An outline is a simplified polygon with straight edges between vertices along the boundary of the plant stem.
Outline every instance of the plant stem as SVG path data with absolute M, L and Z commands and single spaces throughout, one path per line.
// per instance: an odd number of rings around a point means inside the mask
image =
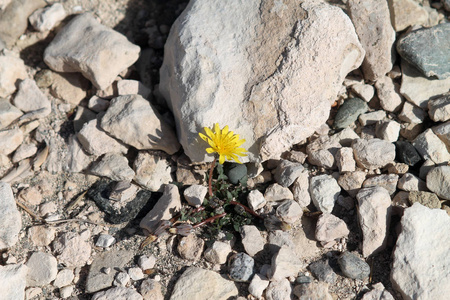
M 193 229 L 197 228 L 205 224 L 210 223 L 219 218 L 223 217 L 228 213 L 221 213 L 223 214 L 216 215 L 209 218 L 203 221 L 192 226 Z
M 216 160 L 216 158 L 215 157 L 211 165 L 209 172 L 208 185 L 209 191 L 209 195 L 211 198 L 213 194 L 212 189 L 212 180 L 213 170 L 215 166 Z
M 242 207 L 245 211 L 258 218 L 263 219 L 264 219 L 264 218 L 248 207 L 238 202 L 234 201 L 230 201 L 229 203 L 233 205 L 236 205 Z

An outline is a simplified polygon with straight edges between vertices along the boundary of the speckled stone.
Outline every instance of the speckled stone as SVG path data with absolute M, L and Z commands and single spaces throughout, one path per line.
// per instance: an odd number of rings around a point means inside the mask
M 232 280 L 240 282 L 246 282 L 250 280 L 254 272 L 253 268 L 254 266 L 254 259 L 245 253 L 242 252 L 237 254 L 233 257 L 229 272 L 229 276 Z
M 396 149 L 396 158 L 399 162 L 404 163 L 410 166 L 413 166 L 422 160 L 419 154 L 413 145 L 407 141 L 398 141 L 395 143 Z
M 340 267 L 343 274 L 348 277 L 354 279 L 363 280 L 370 275 L 370 266 L 363 260 L 357 256 L 353 254 L 348 252 L 344 252 L 338 259 L 338 263 Z
M 412 205 L 417 202 L 429 208 L 435 209 L 436 207 L 437 209 L 441 208 L 441 204 L 436 194 L 428 192 L 422 191 L 411 191 L 409 194 L 408 199 L 411 205 Z

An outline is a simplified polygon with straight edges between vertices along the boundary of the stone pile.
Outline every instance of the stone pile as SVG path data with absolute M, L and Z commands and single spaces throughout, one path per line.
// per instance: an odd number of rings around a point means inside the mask
M 316 1 L 220 1 L 213 5 L 208 0 L 191 0 L 170 29 L 147 22 L 148 45 L 137 45 L 78 6 L 79 14 L 67 20 L 69 2 L 60 1 L 46 7 L 45 1 L 0 1 L 0 265 L 0 283 L 4 299 L 63 298 L 92 295 L 92 299 L 224 299 L 248 297 L 269 299 L 358 298 L 355 290 L 363 290 L 362 299 L 444 299 L 450 292 L 450 174 L 450 30 L 448 1 L 434 2 L 431 7 L 412 0 L 368 1 L 349 0 L 344 7 Z M 199 131 L 218 122 L 228 126 L 246 140 L 245 165 L 227 165 L 227 176 L 233 184 L 248 176 L 248 206 L 264 217 L 265 231 L 253 225 L 242 226 L 234 239 L 219 238 L 209 244 L 195 232 L 180 238 L 163 235 L 150 249 L 167 259 L 148 253 L 138 253 L 138 232 L 153 233 L 162 220 L 168 220 L 184 207 L 200 207 L 207 193 L 205 175 L 212 157 L 204 151 L 206 145 L 198 136 Z M 24 41 L 46 40 L 38 68 L 24 58 Z M 147 59 L 162 49 L 166 39 L 159 84 L 148 79 Z M 369 265 L 366 260 L 392 256 L 392 268 L 386 272 L 380 264 Z M 369 276 L 385 271 L 383 282 L 369 282 Z M 167 266 L 175 257 L 183 263 L 182 267 Z M 60 178 L 83 178 L 82 185 Z M 34 31 L 25 31 L 28 20 Z

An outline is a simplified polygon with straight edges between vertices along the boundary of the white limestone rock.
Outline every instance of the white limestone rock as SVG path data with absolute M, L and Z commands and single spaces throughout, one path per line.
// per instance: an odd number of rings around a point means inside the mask
M 387 236 L 391 215 L 391 199 L 387 190 L 381 187 L 362 188 L 356 195 L 359 204 L 358 215 L 358 219 L 360 227 L 362 231 L 363 238 L 362 247 L 362 253 L 365 258 L 381 251 L 385 248 L 387 241 Z
M 26 264 L 28 268 L 27 279 L 27 286 L 43 286 L 48 284 L 56 278 L 58 272 L 57 267 L 57 262 L 56 258 L 52 255 L 47 253 L 41 252 L 33 252 Z
M 403 102 L 399 92 L 400 88 L 396 83 L 395 85 L 391 78 L 386 76 L 381 76 L 375 84 L 377 91 L 378 99 L 379 97 L 381 107 L 386 111 L 390 112 L 394 112 L 399 110 Z
M 421 108 L 409 102 L 405 102 L 402 109 L 401 113 L 398 115 L 399 119 L 405 122 L 419 124 L 423 122 L 426 116 L 426 115 L 425 111 Z
M 63 264 L 67 267 L 80 267 L 84 266 L 91 256 L 91 246 L 88 240 L 90 237 L 90 233 L 87 229 L 79 234 L 74 232 L 68 232 L 64 233 L 56 239 L 53 243 L 53 249 L 58 259 L 58 263 Z
M 264 207 L 265 206 L 267 202 L 264 196 L 260 191 L 255 189 L 256 190 L 253 190 L 248 194 L 247 199 L 249 206 L 252 210 L 257 210 Z
M 310 204 L 311 200 L 310 194 L 309 191 L 309 180 L 310 176 L 308 172 L 302 172 L 297 178 L 292 187 L 292 191 L 294 200 L 297 201 L 302 208 L 306 207 Z
M 376 128 L 376 136 L 381 139 L 391 142 L 393 142 L 397 141 L 399 136 L 400 130 L 400 124 L 397 122 L 393 120 L 386 120 L 388 121 L 384 121 L 377 123 Z
M 154 151 L 150 152 L 146 151 L 139 151 L 139 152 L 133 164 L 133 168 L 136 173 L 136 175 L 134 179 L 136 182 L 152 191 L 156 191 L 160 192 L 164 189 L 164 185 L 172 182 L 173 180 L 172 173 L 174 169 L 170 162 L 170 158 L 164 152 Z
M 450 256 L 448 255 L 450 247 L 450 237 L 448 233 L 450 230 L 450 218 L 445 211 L 437 209 L 430 209 L 416 202 L 412 207 L 405 209 L 401 222 L 401 232 L 398 237 L 393 255 L 393 265 L 391 273 L 391 281 L 395 290 L 399 292 L 404 299 L 442 300 L 447 299 L 450 292 Z
M 355 171 L 356 167 L 356 163 L 353 155 L 353 151 L 352 148 L 348 147 L 343 147 L 338 150 L 335 157 L 337 167 L 338 167 L 340 173 L 347 172 L 351 172 Z
M 10 265 L 0 266 L 0 281 L 2 284 L 2 292 L 1 296 L 6 300 L 23 299 L 25 298 L 25 294 L 26 280 L 28 269 L 26 265 L 22 264 L 8 264 Z
M 285 223 L 292 224 L 299 220 L 302 216 L 303 215 L 303 211 L 299 204 L 296 201 L 292 200 L 285 200 L 277 207 L 276 212 L 276 216 Z
M 266 277 L 259 274 L 255 274 L 250 283 L 248 288 L 248 292 L 252 295 L 257 298 L 261 298 L 264 292 L 264 291 L 268 286 L 270 282 Z
M 57 273 L 56 278 L 53 283 L 52 283 L 54 287 L 61 288 L 67 286 L 71 284 L 74 278 L 74 274 L 73 270 L 66 268 L 67 269 L 63 269 Z
M 215 264 L 225 264 L 227 261 L 228 256 L 232 251 L 232 249 L 229 243 L 218 241 L 214 241 L 214 242 L 210 247 L 205 250 L 204 254 L 204 258 L 208 261 Z
M 242 243 L 246 252 L 249 256 L 254 256 L 259 252 L 263 250 L 265 243 L 265 242 L 260 232 L 256 226 L 252 225 L 243 225 L 240 230 L 240 234 L 242 238 Z
M 26 144 L 22 144 L 16 149 L 12 158 L 12 162 L 15 163 L 16 163 L 26 158 L 32 157 L 37 151 L 38 150 L 36 145 L 33 143 L 28 143 Z
M 382 175 L 377 175 L 368 178 L 363 182 L 362 187 L 366 188 L 371 187 L 382 187 L 386 189 L 389 193 L 391 195 L 393 195 L 396 191 L 397 186 L 399 177 L 397 174 L 380 174 Z
M 229 1 L 212 6 L 205 0 L 192 1 L 173 25 L 166 44 L 164 61 L 160 73 L 160 90 L 175 115 L 179 139 L 186 153 L 194 163 L 213 159 L 204 152 L 205 143 L 197 136 L 203 126 L 211 126 L 217 122 L 228 126 L 247 140 L 243 147 L 250 150 L 244 161 L 256 161 L 261 153 L 262 161 L 278 157 L 293 145 L 307 138 L 327 120 L 331 104 L 337 95 L 346 74 L 360 65 L 365 54 L 357 38 L 350 20 L 339 8 L 309 0 L 302 3 L 290 2 L 278 7 L 271 1 Z
M 398 32 L 403 30 L 410 26 L 415 25 L 421 25 L 426 23 L 428 18 L 428 14 L 426 10 L 416 1 L 412 0 L 389 0 L 389 7 L 391 15 L 391 19 L 394 29 Z
M 291 162 L 287 160 L 282 160 L 275 170 L 274 177 L 277 183 L 284 187 L 288 187 L 292 185 L 299 175 L 304 171 L 304 167 L 301 165 L 303 164 Z
M 331 213 L 335 204 L 340 193 L 341 189 L 336 180 L 330 175 L 323 174 L 323 175 L 314 176 L 310 180 L 310 185 L 309 189 L 310 191 L 311 199 L 315 206 L 318 210 L 324 213 Z
M 442 199 L 450 200 L 450 166 L 442 165 L 444 166 L 438 166 L 431 169 L 426 176 L 426 184 L 429 190 L 435 193 Z
M 275 202 L 284 200 L 289 199 L 293 200 L 293 195 L 291 191 L 287 188 L 280 185 L 276 183 L 272 184 L 265 190 L 264 197 L 267 201 L 271 202 L 275 201 Z
M 372 290 L 364 294 L 361 300 L 395 300 L 395 299 L 389 291 L 385 289 L 384 285 L 380 282 L 378 283 L 377 283 L 372 286 L 373 288 Z
M 441 163 L 445 163 L 450 161 L 450 154 L 446 146 L 442 140 L 438 136 L 434 134 L 433 130 L 430 128 L 418 135 L 412 144 L 424 159 L 430 159 L 437 164 Z
M 58 3 L 55 3 L 48 7 L 37 9 L 34 13 L 30 15 L 28 19 L 30 23 L 36 31 L 42 32 L 51 30 L 61 22 L 67 15 L 67 14 L 62 4 Z
M 376 110 L 378 111 L 368 112 L 370 113 L 361 114 L 358 118 L 359 121 L 362 126 L 372 125 L 377 123 L 378 121 L 382 121 L 386 116 L 386 112 L 383 110 Z
M 296 276 L 303 266 L 302 262 L 300 260 L 294 251 L 287 245 L 283 245 L 279 250 L 272 258 L 270 274 L 271 276 L 270 280 L 280 280 L 290 276 Z
M 351 197 L 355 197 L 357 193 L 361 187 L 366 177 L 366 173 L 363 171 L 354 171 L 356 172 L 351 172 L 343 174 L 340 175 L 338 179 L 338 183 Z
M 399 189 L 406 191 L 428 191 L 425 181 L 424 181 L 418 177 L 410 173 L 405 173 L 399 180 L 397 185 Z
M 335 167 L 335 156 L 337 152 L 341 147 L 341 146 L 337 140 L 331 138 L 327 135 L 324 135 L 311 142 L 307 145 L 306 149 L 308 156 L 308 162 L 314 165 L 324 167 L 330 169 Z
M 392 143 L 384 140 L 378 139 L 365 140 L 363 139 L 357 139 L 352 145 L 353 150 L 355 159 L 358 165 L 364 168 L 368 169 L 372 169 L 381 168 L 394 161 L 395 157 L 395 145 Z
M 16 82 L 19 80 L 23 80 L 27 78 L 27 73 L 24 61 L 12 53 L 8 52 L 0 54 L 0 98 L 5 98 L 10 95 L 16 91 Z
M 19 109 L 13 105 L 6 99 L 0 99 L 0 130 L 4 128 L 23 115 L 23 112 Z
M 273 281 L 271 281 L 267 289 L 265 294 L 266 296 L 266 300 L 277 300 L 290 299 L 290 296 L 292 292 L 292 288 L 290 282 L 286 279 L 284 278 L 279 280 Z
M 34 80 L 27 78 L 20 82 L 18 91 L 12 101 L 15 106 L 25 112 L 36 112 L 40 117 L 44 117 L 50 114 L 51 110 L 51 104 L 47 97 L 43 94 L 36 84 Z
M 157 110 L 145 99 L 139 95 L 123 95 L 115 98 L 111 100 L 110 105 L 104 116 L 102 117 L 100 125 L 106 132 L 128 145 L 130 145 L 140 150 L 161 150 L 173 155 L 181 147 L 173 130 L 164 120 Z
M 79 73 L 62 73 L 50 72 L 51 82 L 50 91 L 53 96 L 66 102 L 75 105 L 79 105 L 82 100 L 86 97 L 87 91 L 90 87 L 89 81 Z M 78 107 L 77 113 L 78 111 L 83 107 Z
M 105 89 L 111 85 L 119 73 L 131 66 L 139 58 L 140 47 L 129 42 L 125 36 L 99 23 L 91 13 L 85 13 L 75 17 L 60 31 L 45 50 L 44 55 L 44 61 L 53 70 L 59 72 L 80 72 L 98 89 Z
M 191 205 L 195 207 L 198 207 L 202 205 L 205 197 L 208 191 L 208 188 L 204 186 L 200 185 L 192 185 L 184 190 L 183 194 L 187 202 Z
M 344 221 L 337 217 L 329 213 L 323 213 L 318 219 L 316 226 L 315 232 L 315 236 L 318 241 L 326 243 L 343 237 L 347 237 L 349 233 L 348 227 Z
M 21 215 L 17 208 L 16 203 L 10 184 L 0 181 L 0 250 L 4 250 L 13 246 L 17 243 L 19 233 L 22 227 L 22 222 Z
M 115 287 L 107 290 L 95 293 L 91 299 L 94 300 L 104 300 L 117 299 L 138 300 L 143 300 L 143 297 L 134 289 L 130 287 Z
M 433 132 L 446 144 L 448 150 L 450 151 L 450 121 L 439 125 L 432 128 Z
M 148 99 L 151 95 L 151 89 L 147 87 L 142 83 L 136 80 L 132 80 L 124 79 L 126 80 L 121 80 L 117 82 L 117 85 L 118 95 L 120 95 L 137 94 L 142 96 L 143 98 Z

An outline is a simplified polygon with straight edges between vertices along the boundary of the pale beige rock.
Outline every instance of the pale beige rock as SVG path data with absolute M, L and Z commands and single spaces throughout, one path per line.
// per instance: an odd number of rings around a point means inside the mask
M 28 19 L 30 23 L 35 30 L 43 32 L 48 31 L 52 29 L 60 23 L 67 15 L 66 11 L 61 3 L 55 3 L 48 7 L 38 9 L 32 13 Z
M 56 258 L 52 255 L 47 253 L 41 252 L 33 252 L 26 264 L 28 268 L 27 279 L 27 286 L 43 286 L 48 284 L 56 278 L 57 274 L 57 262 Z
M 395 32 L 391 24 L 388 6 L 386 1 L 372 1 L 368 2 L 357 0 L 351 0 L 346 3 L 357 34 L 366 53 L 362 66 L 365 79 L 370 80 L 375 80 L 383 76 L 392 69 L 392 65 L 394 58 L 393 45 L 395 41 Z
M 143 281 L 142 282 L 140 288 L 140 293 L 143 297 L 144 300 L 164 300 L 164 297 L 161 291 L 162 287 L 160 283 L 153 279 L 149 278 Z
M 16 203 L 10 184 L 0 181 L 0 215 L 2 216 L 0 219 L 0 250 L 3 250 L 13 246 L 17 243 L 19 237 L 19 233 L 22 227 L 22 220 L 20 212 L 18 211 Z
M 3 266 L 0 266 L 0 282 L 2 282 L 2 295 L 3 299 L 9 299 L 13 300 L 18 299 L 24 299 L 25 295 L 26 279 L 28 268 L 27 266 L 21 263 L 22 264 L 11 264 Z
M 353 152 L 352 148 L 347 147 L 343 147 L 337 151 L 335 158 L 336 160 L 336 164 L 338 168 L 340 173 L 347 172 L 351 172 L 355 171 L 356 167 L 356 163 L 353 156 Z
M 277 207 L 276 211 L 276 215 L 279 219 L 288 224 L 292 224 L 296 222 L 301 218 L 303 214 L 303 210 L 297 202 L 293 200 L 285 200 Z
M 52 95 L 57 98 L 65 101 L 70 104 L 77 105 L 86 97 L 86 92 L 89 87 L 89 81 L 81 75 L 77 73 L 61 73 L 51 72 L 52 83 L 50 89 Z
M 128 287 L 116 287 L 108 289 L 108 290 L 95 293 L 91 299 L 94 300 L 104 300 L 117 299 L 138 300 L 142 300 L 143 298 L 134 288 Z
M 119 73 L 127 68 L 131 65 L 138 59 L 140 51 L 139 47 L 129 42 L 126 37 L 115 31 L 103 25 L 99 24 L 92 14 L 88 13 L 84 13 L 71 20 L 57 35 L 45 50 L 44 55 L 44 62 L 54 70 L 60 72 L 80 72 L 88 79 L 99 89 L 104 89 L 111 85 Z
M 428 109 L 429 109 L 428 113 L 431 119 L 436 122 L 445 122 L 449 120 L 450 120 L 450 95 L 447 95 L 447 96 L 433 100 L 428 101 Z
M 192 185 L 184 190 L 183 194 L 187 202 L 191 205 L 197 207 L 203 204 L 203 202 L 208 191 L 208 189 L 206 186 L 198 185 Z
M 20 145 L 22 142 L 24 138 L 23 132 L 20 129 L 16 128 L 17 129 L 13 129 L 2 131 L 0 131 L 0 154 L 8 155 L 15 151 Z
M 81 145 L 75 135 L 71 135 L 69 138 L 68 147 L 68 170 L 71 172 L 80 172 L 86 168 L 87 168 L 93 158 L 84 151 Z
M 363 183 L 362 187 L 366 188 L 371 187 L 382 187 L 386 189 L 389 193 L 391 196 L 395 193 L 399 177 L 397 174 L 380 174 L 382 175 L 377 175 L 366 179 Z
M 412 144 L 424 159 L 430 159 L 437 164 L 441 163 L 445 163 L 450 161 L 450 154 L 446 147 L 444 143 L 438 136 L 433 133 L 432 129 L 429 128 L 419 135 L 416 138 L 412 143 Z
M 385 288 L 381 282 L 380 282 L 373 285 L 373 289 L 366 293 L 364 295 L 361 299 L 362 300 L 395 300 L 395 299 L 389 291 L 385 289 Z
M 426 177 L 427 186 L 432 192 L 436 193 L 439 197 L 443 199 L 450 200 L 450 166 L 443 165 L 445 166 L 438 166 L 432 169 L 428 173 Z
M 391 15 L 391 19 L 394 29 L 398 32 L 403 30 L 412 25 L 421 25 L 426 23 L 428 19 L 428 14 L 426 10 L 417 2 L 413 0 L 388 0 Z
M 351 90 L 359 97 L 365 101 L 368 102 L 373 98 L 375 91 L 373 85 L 358 83 L 356 84 L 351 85 Z
M 0 97 L 0 130 L 4 128 L 23 115 L 22 111 L 18 109 L 18 108 L 14 106 L 6 99 L 1 99 Z
M 211 247 L 207 248 L 204 253 L 204 258 L 208 261 L 215 264 L 222 264 L 226 263 L 228 255 L 232 252 L 232 250 L 230 244 L 225 242 L 218 241 L 214 241 L 214 242 Z
M 131 181 L 135 177 L 135 173 L 133 169 L 129 167 L 127 158 L 117 153 L 107 153 L 97 162 L 90 168 L 90 173 L 94 175 L 107 177 L 113 180 L 118 181 L 126 180 Z
M 91 256 L 91 246 L 88 240 L 90 236 L 89 231 L 83 231 L 80 235 L 74 232 L 68 232 L 64 233 L 53 242 L 53 246 L 54 252 L 57 256 L 58 262 L 64 264 L 68 267 L 80 267 L 84 266 Z
M 12 158 L 12 162 L 15 163 L 16 163 L 26 158 L 32 157 L 37 151 L 37 146 L 33 143 L 30 143 L 26 144 L 21 144 L 16 150 Z
M 399 119 L 405 122 L 419 124 L 423 122 L 426 116 L 426 115 L 425 111 L 421 108 L 409 102 L 405 102 L 402 109 L 401 113 L 398 115 Z
M 169 183 L 173 181 L 171 173 L 173 172 L 173 167 L 170 162 L 170 158 L 164 152 L 156 151 L 149 152 L 145 151 L 139 151 L 138 155 L 135 160 L 133 166 L 136 173 L 134 180 L 141 185 L 147 187 L 149 190 L 161 192 L 164 188 L 164 185 Z
M 287 188 L 280 185 L 276 183 L 269 185 L 264 194 L 264 198 L 268 201 L 280 201 L 288 199 L 293 199 L 293 195 L 291 191 Z
M 118 95 L 139 94 L 144 98 L 148 100 L 151 95 L 151 90 L 142 83 L 136 80 L 120 80 L 117 84 Z
M 250 294 L 257 298 L 261 298 L 264 292 L 264 291 L 268 286 L 270 282 L 266 277 L 259 274 L 255 274 L 250 283 L 248 290 Z
M 183 259 L 191 260 L 194 261 L 198 261 L 200 258 L 203 252 L 203 248 L 205 243 L 202 238 L 198 237 L 195 233 L 191 233 L 187 236 L 181 238 L 178 244 L 177 248 L 178 252 Z
M 220 300 L 225 300 L 238 295 L 238 290 L 233 282 L 224 278 L 214 271 L 206 270 L 193 266 L 186 269 L 175 284 L 170 300 L 184 300 L 188 299 L 207 300 L 215 299 Z
M 283 278 L 275 281 L 271 281 L 267 289 L 265 294 L 267 300 L 274 300 L 289 299 L 292 291 L 292 288 L 289 281 L 287 279 Z
M 41 203 L 43 199 L 42 195 L 38 189 L 37 187 L 30 187 L 23 189 L 19 192 L 17 196 L 19 200 L 23 201 L 27 204 L 36 205 L 42 204 Z
M 298 202 L 301 208 L 306 207 L 311 203 L 311 198 L 309 192 L 309 173 L 307 172 L 302 172 L 297 178 L 292 187 L 292 191 L 294 200 Z
M 450 122 L 446 122 L 446 123 L 441 124 L 432 128 L 433 132 L 446 144 L 448 151 L 450 151 Z
M 315 232 L 315 236 L 318 241 L 323 242 L 329 242 L 343 237 L 347 237 L 349 233 L 348 227 L 344 221 L 333 215 L 329 213 L 324 213 L 318 219 Z
M 69 269 L 66 268 L 59 271 L 54 282 L 53 283 L 54 286 L 59 288 L 70 285 L 71 284 L 73 279 L 74 279 L 74 275 L 73 270 Z
M 240 232 L 242 239 L 242 243 L 247 254 L 253 257 L 254 256 L 259 252 L 263 250 L 265 243 L 265 242 L 260 232 L 256 226 L 252 225 L 245 225 L 241 227 Z
M 341 145 L 343 147 L 350 147 L 354 140 L 361 138 L 350 128 L 348 127 L 333 135 L 332 138 L 333 139 L 337 140 Z
M 121 140 L 126 144 L 130 145 L 140 150 L 161 150 L 171 154 L 177 152 L 180 147 L 173 129 L 167 124 L 159 113 L 149 102 L 139 95 L 125 95 L 112 99 L 109 107 L 101 121 L 101 127 L 111 135 Z
M 56 231 L 53 227 L 41 226 L 32 226 L 28 231 L 29 237 L 32 242 L 35 246 L 48 246 L 53 240 L 55 236 Z
M 253 190 L 249 193 L 247 198 L 250 209 L 257 210 L 264 207 L 265 206 L 267 202 L 264 196 L 260 191 L 255 189 L 256 190 Z
M 358 118 L 358 119 L 362 126 L 371 125 L 375 124 L 379 121 L 383 120 L 386 116 L 386 112 L 383 110 L 377 110 L 377 111 L 361 114 Z
M 89 100 L 88 104 L 88 108 L 93 111 L 98 113 L 101 112 L 106 111 L 109 106 L 110 102 L 110 101 L 107 100 L 99 97 L 97 96 L 92 96 Z
M 306 149 L 308 156 L 308 162 L 314 165 L 324 167 L 330 169 L 335 167 L 335 156 L 338 150 L 341 146 L 337 140 L 331 138 L 327 135 L 323 135 L 325 136 L 321 136 L 307 145 Z
M 358 165 L 368 169 L 372 169 L 381 168 L 394 161 L 395 157 L 395 145 L 387 141 L 378 139 L 373 139 L 369 140 L 357 139 L 352 145 L 353 150 L 355 159 Z
M 271 273 L 271 280 L 280 280 L 290 276 L 296 276 L 303 266 L 302 262 L 300 260 L 297 256 L 295 252 L 287 245 L 283 245 L 276 254 L 272 257 L 271 268 L 270 275 Z
M 312 282 L 308 284 L 303 284 L 297 285 L 294 289 L 293 293 L 297 296 L 299 300 L 319 299 L 324 300 L 330 300 L 335 299 L 329 294 L 328 289 L 329 284 L 325 282 Z
M 166 45 L 165 57 L 161 70 L 160 90 L 176 117 L 178 136 L 185 152 L 195 163 L 211 159 L 203 150 L 206 144 L 197 136 L 201 128 L 219 122 L 223 127 L 226 123 L 231 129 L 245 138 L 244 148 L 249 149 L 249 156 L 243 160 L 256 161 L 260 154 L 263 161 L 273 158 L 279 158 L 282 153 L 314 133 L 328 118 L 331 104 L 340 90 L 342 81 L 347 73 L 361 64 L 364 52 L 357 38 L 350 20 L 341 10 L 322 2 L 307 1 L 300 4 L 294 1 L 285 3 L 280 9 L 273 9 L 275 3 L 263 1 L 231 1 L 212 7 L 202 0 L 191 2 L 172 27 Z M 253 146 L 262 137 L 261 148 Z M 219 33 L 210 28 L 221 28 Z M 200 19 L 203 26 L 197 26 Z M 209 45 L 204 48 L 197 45 Z M 229 52 L 230 46 L 235 50 Z
M 410 173 L 405 173 L 399 180 L 397 185 L 399 189 L 406 191 L 428 191 L 425 181 L 424 181 L 418 177 Z
M 400 130 L 401 127 L 399 123 L 393 120 L 385 120 L 387 121 L 382 121 L 376 124 L 376 136 L 381 139 L 391 142 L 393 142 L 397 141 L 399 136 Z
M 393 80 L 387 76 L 379 77 L 375 84 L 377 91 L 378 99 L 379 97 L 381 107 L 386 111 L 391 112 L 395 112 L 400 109 L 403 102 L 399 92 L 400 88 L 397 84 L 394 84 Z

